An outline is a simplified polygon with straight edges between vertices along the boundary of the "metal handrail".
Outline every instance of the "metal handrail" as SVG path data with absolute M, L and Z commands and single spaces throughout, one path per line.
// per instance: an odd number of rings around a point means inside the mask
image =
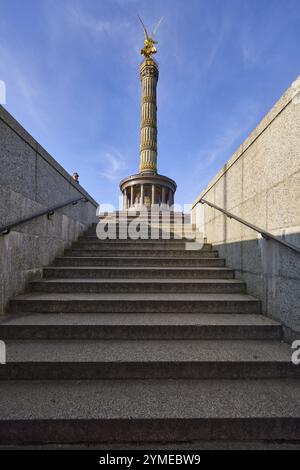
M 17 226 L 33 220 L 37 218 L 47 214 L 48 218 L 50 218 L 54 213 L 56 211 L 69 205 L 75 205 L 79 202 L 83 201 L 88 203 L 88 199 L 85 197 L 81 197 L 76 199 L 68 201 L 62 204 L 51 207 L 45 210 L 41 211 L 26 218 L 18 220 L 6 226 L 0 227 L 0 236 L 3 235 L 7 235 L 10 231 L 13 228 Z
M 206 200 L 207 199 L 200 198 L 199 202 L 202 204 L 206 204 L 212 207 L 221 212 L 228 217 L 234 219 L 244 225 L 257 232 L 261 234 L 264 239 L 270 240 L 270 239 L 300 254 L 300 248 L 290 243 L 283 240 L 277 238 L 272 234 L 248 222 L 241 218 L 222 208 Z

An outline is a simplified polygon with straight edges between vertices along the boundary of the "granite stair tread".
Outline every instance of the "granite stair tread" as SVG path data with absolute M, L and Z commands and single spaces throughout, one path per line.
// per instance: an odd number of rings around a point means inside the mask
M 102 294 L 95 293 L 91 294 L 85 293 L 43 293 L 27 292 L 17 296 L 11 301 L 24 300 L 48 301 L 46 300 L 68 301 L 72 300 L 76 302 L 81 300 L 86 301 L 116 300 L 121 301 L 140 301 L 138 300 L 147 301 L 155 300 L 153 301 L 207 301 L 228 302 L 232 301 L 247 302 L 251 301 L 254 302 L 259 302 L 256 298 L 250 295 L 233 293 L 234 294 L 229 294 L 225 293 L 219 294 L 214 293 L 184 294 L 183 293 L 170 295 L 166 294 L 156 294 L 140 293 L 128 294 L 124 293 L 120 294 L 111 293 L 113 294 L 100 293 Z
M 10 340 L 6 341 L 7 355 L 7 363 L 20 362 L 24 363 L 33 362 L 57 363 L 70 362 L 106 362 L 110 363 L 117 362 L 157 362 L 166 361 L 174 363 L 178 362 L 256 362 L 278 362 L 291 363 L 291 348 L 283 342 L 264 340 L 237 340 L 233 341 L 223 340 L 192 340 L 187 340 L 65 340 Z
M 236 279 L 175 279 L 157 279 L 153 278 L 149 279 L 139 279 L 131 278 L 133 279 L 115 278 L 111 279 L 103 278 L 82 278 L 78 279 L 62 278 L 53 278 L 49 279 L 46 279 L 31 281 L 31 284 L 44 284 L 67 283 L 74 284 L 86 283 L 105 284 L 109 283 L 113 284 L 124 283 L 141 285 L 146 284 L 179 284 L 177 285 L 186 284 L 228 284 L 245 285 L 244 281 Z
M 190 314 L 170 313 L 166 314 L 128 313 L 127 315 L 115 313 L 77 314 L 44 314 L 39 313 L 35 314 L 26 314 L 10 315 L 0 321 L 0 336 L 3 340 L 8 339 L 134 339 L 227 339 L 231 340 L 238 339 L 274 339 L 279 340 L 281 336 L 281 325 L 276 322 L 261 315 L 249 314 Z
M 300 421 L 300 382 L 294 379 L 258 380 L 148 380 L 54 381 L 5 381 L 1 383 L 0 412 L 0 422 L 27 420 L 69 419 L 73 420 L 100 419 L 173 419 L 210 419 L 265 418 L 276 419 L 296 418 Z
M 17 326 L 28 325 L 76 325 L 80 326 L 85 325 L 103 326 L 106 325 L 110 326 L 117 325 L 148 325 L 150 326 L 157 325 L 161 326 L 166 325 L 196 325 L 227 326 L 231 325 L 246 326 L 280 326 L 279 323 L 271 319 L 260 314 L 215 314 L 211 313 L 207 314 L 203 313 L 199 314 L 183 314 L 177 313 L 159 314 L 155 315 L 144 313 L 129 313 L 126 315 L 116 313 L 78 314 L 50 314 L 46 315 L 38 314 L 16 315 L 7 315 L 0 320 L 0 333 L 2 325 L 13 325 Z

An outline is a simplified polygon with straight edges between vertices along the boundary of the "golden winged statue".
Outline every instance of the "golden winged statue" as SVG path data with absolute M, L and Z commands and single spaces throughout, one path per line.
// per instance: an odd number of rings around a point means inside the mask
M 145 35 L 144 47 L 141 50 L 141 54 L 145 56 L 145 58 L 150 58 L 153 54 L 157 53 L 157 50 L 154 44 L 157 44 L 158 42 L 154 40 L 154 36 L 157 30 L 163 19 L 163 17 L 159 20 L 154 29 L 150 37 L 145 26 L 142 20 L 139 15 L 139 18 L 143 27 Z

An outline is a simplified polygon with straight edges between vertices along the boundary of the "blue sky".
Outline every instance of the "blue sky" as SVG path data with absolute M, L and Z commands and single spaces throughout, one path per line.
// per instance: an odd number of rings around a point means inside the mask
M 183 204 L 190 203 L 227 160 L 300 72 L 300 0 L 0 0 L 0 78 L 6 82 L 7 92 L 6 108 L 58 161 L 71 174 L 75 169 L 80 175 L 80 182 L 98 202 L 117 204 L 119 193 L 119 180 L 138 171 L 139 159 L 140 88 L 139 76 L 140 50 L 143 44 L 143 33 L 137 17 L 138 12 L 150 29 L 161 16 L 165 17 L 157 34 L 160 75 L 158 86 L 158 171 L 175 179 L 178 184 L 176 202 Z

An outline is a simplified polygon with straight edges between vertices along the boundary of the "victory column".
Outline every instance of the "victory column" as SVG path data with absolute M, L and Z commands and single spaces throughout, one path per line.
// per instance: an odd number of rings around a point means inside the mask
M 162 19 L 158 23 L 153 33 L 150 37 L 141 19 L 145 35 L 144 47 L 141 49 L 141 53 L 144 57 L 144 61 L 140 64 L 140 75 L 142 86 L 141 109 L 140 150 L 140 173 L 124 178 L 120 183 L 120 188 L 123 195 L 123 210 L 136 209 L 142 206 L 149 208 L 153 205 L 157 205 L 161 208 L 171 208 L 174 203 L 174 194 L 177 188 L 175 181 L 167 177 L 157 173 L 157 94 L 156 92 L 159 73 L 158 63 L 151 57 L 158 52 L 155 45 L 154 35 Z

